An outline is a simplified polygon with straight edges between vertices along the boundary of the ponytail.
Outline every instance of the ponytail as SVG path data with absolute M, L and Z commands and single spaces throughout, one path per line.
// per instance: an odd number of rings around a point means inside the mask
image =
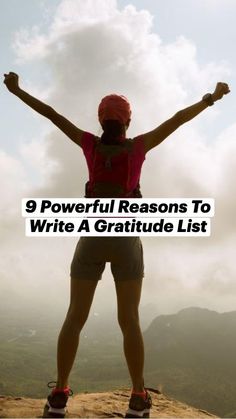
M 125 129 L 124 125 L 117 120 L 105 120 L 102 125 L 103 131 L 104 131 L 101 137 L 101 142 L 108 145 L 111 144 L 115 144 L 119 141 L 121 137 L 124 137 Z

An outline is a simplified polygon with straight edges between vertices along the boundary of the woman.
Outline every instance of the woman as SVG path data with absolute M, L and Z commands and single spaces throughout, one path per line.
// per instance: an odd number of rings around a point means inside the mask
M 66 405 L 70 392 L 68 381 L 78 347 L 80 333 L 87 319 L 97 284 L 101 278 L 106 262 L 110 262 L 116 288 L 118 311 L 118 321 L 123 335 L 124 351 L 132 383 L 132 390 L 128 410 L 125 417 L 148 417 L 151 406 L 151 398 L 144 386 L 143 372 L 144 364 L 144 345 L 139 323 L 139 314 L 138 310 L 141 293 L 143 274 L 143 262 L 142 245 L 139 237 L 83 237 L 78 242 L 71 266 L 71 290 L 70 303 L 67 315 L 59 336 L 57 354 L 58 377 L 45 406 L 45 417 L 64 417 Z M 19 87 L 17 74 L 11 72 L 5 75 L 4 82 L 10 92 L 14 94 L 33 109 L 49 119 L 73 141 L 82 148 L 86 158 L 89 171 L 89 181 L 86 186 L 86 196 L 93 197 L 140 197 L 139 180 L 142 166 L 146 153 L 159 144 L 180 126 L 196 116 L 205 109 L 230 91 L 226 83 L 217 83 L 214 93 L 204 95 L 202 100 L 180 111 L 152 131 L 130 140 L 126 138 L 126 132 L 129 126 L 131 118 L 131 111 L 129 103 L 125 97 L 113 94 L 105 97 L 101 102 L 98 109 L 98 117 L 104 132 L 100 139 L 89 133 L 84 132 L 78 128 L 52 108 L 33 97 Z

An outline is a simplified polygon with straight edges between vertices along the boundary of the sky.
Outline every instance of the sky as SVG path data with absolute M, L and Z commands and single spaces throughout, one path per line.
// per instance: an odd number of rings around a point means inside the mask
M 156 0 L 84 0 L 0 0 L 1 8 L 0 24 L 1 74 L 14 71 L 20 75 L 20 86 L 28 92 L 49 104 L 81 128 L 100 136 L 101 132 L 97 118 L 97 107 L 101 98 L 111 92 L 123 93 L 129 98 L 132 108 L 132 120 L 128 135 L 132 137 L 154 128 L 179 110 L 200 100 L 204 93 L 213 92 L 217 81 L 227 82 L 232 92 L 190 122 L 181 127 L 160 145 L 147 154 L 142 173 L 141 186 L 144 197 L 209 197 L 215 199 L 216 214 L 212 223 L 211 238 L 143 238 L 145 265 L 145 275 L 141 305 L 151 304 L 155 313 L 172 313 L 189 306 L 199 306 L 223 312 L 234 310 L 236 306 L 235 221 L 236 200 L 233 192 L 236 167 L 236 127 L 235 116 L 236 60 L 234 50 L 236 5 L 234 0 Z M 87 176 L 87 169 L 81 150 L 48 121 L 30 109 L 1 85 L 1 134 L 0 164 L 1 178 L 1 238 L 0 289 L 6 301 L 39 304 L 49 308 L 52 296 L 58 307 L 66 307 L 69 295 L 69 268 L 77 238 L 26 238 L 20 210 L 22 197 L 82 197 Z M 97 289 L 92 310 L 115 310 L 115 293 L 113 279 L 108 266 Z

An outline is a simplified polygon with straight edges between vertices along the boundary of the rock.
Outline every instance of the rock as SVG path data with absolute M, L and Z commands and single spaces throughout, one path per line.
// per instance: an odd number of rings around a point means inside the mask
M 67 417 L 72 418 L 99 418 L 124 417 L 127 408 L 130 395 L 130 389 L 120 389 L 113 392 L 87 393 L 83 393 L 75 395 L 68 400 L 68 410 Z M 159 392 L 158 390 L 150 389 L 153 402 L 153 407 L 151 411 L 151 417 L 154 418 L 208 418 L 210 417 L 215 418 L 217 417 L 201 409 L 197 409 L 175 400 Z M 41 418 L 45 402 L 45 399 L 33 399 L 21 397 L 0 396 L 0 418 Z

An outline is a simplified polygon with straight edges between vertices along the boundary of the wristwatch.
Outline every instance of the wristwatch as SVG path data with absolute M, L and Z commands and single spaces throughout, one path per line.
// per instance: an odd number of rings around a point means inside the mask
M 207 103 L 208 106 L 212 106 L 214 104 L 214 100 L 213 99 L 212 94 L 208 93 L 206 94 L 202 97 L 202 100 Z

